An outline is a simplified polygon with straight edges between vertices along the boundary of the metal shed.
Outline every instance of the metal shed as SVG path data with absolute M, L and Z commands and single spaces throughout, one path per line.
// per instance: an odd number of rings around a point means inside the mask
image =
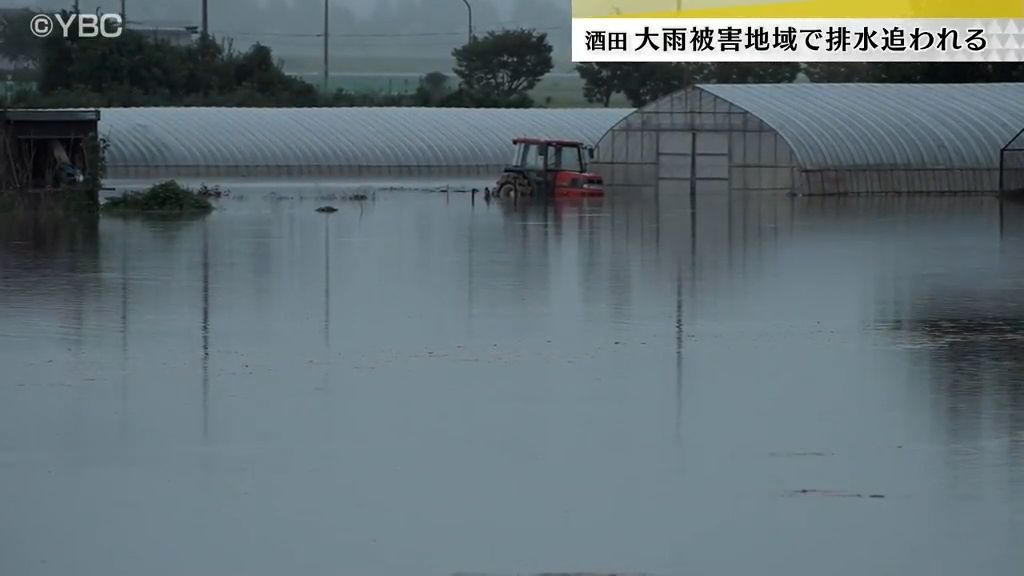
M 492 176 L 513 158 L 515 136 L 575 139 L 595 144 L 607 130 L 633 110 L 623 109 L 456 109 L 422 108 L 113 108 L 104 110 L 100 133 L 109 138 L 107 178 L 120 178 L 361 177 Z
M 999 190 L 1000 151 L 1024 126 L 1024 84 L 780 84 L 772 85 L 701 85 L 663 98 L 622 119 L 598 144 L 597 168 L 613 188 L 679 191 L 773 190 L 809 194 L 896 192 L 974 192 Z

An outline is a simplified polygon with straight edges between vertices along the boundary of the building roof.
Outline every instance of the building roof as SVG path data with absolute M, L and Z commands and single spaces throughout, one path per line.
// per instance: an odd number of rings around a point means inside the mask
M 68 109 L 64 110 L 50 109 L 7 109 L 0 112 L 0 117 L 12 122 L 91 122 L 100 120 L 100 110 Z
M 500 165 L 511 161 L 514 137 L 571 139 L 593 144 L 631 109 L 476 109 L 400 108 L 103 108 L 100 134 L 109 137 L 108 167 L 153 167 L 310 166 L 356 166 L 360 167 Z
M 997 167 L 1001 148 L 1024 127 L 1024 84 L 994 84 L 831 84 L 703 85 L 699 88 L 745 110 L 777 131 L 791 146 L 801 166 L 807 170 L 874 167 L 955 168 Z

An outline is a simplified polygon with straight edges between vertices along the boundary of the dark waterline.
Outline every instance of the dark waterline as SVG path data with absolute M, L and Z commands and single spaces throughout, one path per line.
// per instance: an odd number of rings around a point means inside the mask
M 105 218 L 72 222 L 0 215 L 0 575 L 336 574 L 441 576 L 459 572 L 631 571 L 661 574 L 860 575 L 868 574 L 1019 575 L 1024 566 L 1024 206 L 986 197 L 700 198 L 695 212 L 683 196 L 611 197 L 602 201 L 551 205 L 471 202 L 468 194 L 391 192 L 364 203 L 337 201 L 338 213 L 315 214 L 322 202 L 301 189 L 269 195 L 253 189 L 226 200 L 206 219 Z

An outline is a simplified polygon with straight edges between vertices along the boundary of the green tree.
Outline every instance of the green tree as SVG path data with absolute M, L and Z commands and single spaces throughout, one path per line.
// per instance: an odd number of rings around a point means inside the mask
M 1017 63 L 967 63 L 945 62 L 924 63 L 904 62 L 885 62 L 881 63 L 810 63 L 805 66 L 805 71 L 812 82 L 867 82 L 890 83 L 962 83 L 1015 82 L 1024 81 L 1024 65 Z
M 801 64 L 793 62 L 778 62 L 774 63 L 762 62 L 757 63 L 739 62 L 722 62 L 711 65 L 706 72 L 706 77 L 701 80 L 716 83 L 791 83 L 797 76 L 801 69 Z
M 992 68 L 989 64 L 940 62 L 931 63 L 875 63 L 870 65 L 870 81 L 877 82 L 920 83 L 956 83 L 989 82 L 994 81 Z
M 148 38 L 137 32 L 127 29 L 117 38 L 67 38 L 55 33 L 45 40 L 40 61 L 40 95 L 32 105 L 87 106 L 183 105 L 250 106 L 315 106 L 321 101 L 314 86 L 284 73 L 280 62 L 275 61 L 270 48 L 257 44 L 244 53 L 235 52 L 230 45 L 220 45 L 211 37 L 187 46 L 177 46 Z
M 628 98 L 632 106 L 639 108 L 662 97 L 687 88 L 701 81 L 707 74 L 708 66 L 700 63 L 681 63 L 657 62 L 655 63 L 639 63 L 623 68 L 620 76 L 622 93 Z
M 866 82 L 871 80 L 871 65 L 863 62 L 817 62 L 805 64 L 804 70 L 807 76 L 812 82 L 821 83 L 833 83 Z
M 28 66 L 36 63 L 40 55 L 41 40 L 31 33 L 29 22 L 36 13 L 33 9 L 25 9 L 13 11 L 0 18 L 0 55 L 9 60 L 16 66 Z
M 444 73 L 436 72 L 431 72 L 420 78 L 419 85 L 416 92 L 417 99 L 424 105 L 431 106 L 437 105 L 441 101 L 450 94 L 449 79 Z
M 626 67 L 634 65 L 627 63 L 585 63 L 577 64 L 575 68 L 584 83 L 583 94 L 585 99 L 591 103 L 601 103 L 605 108 L 609 107 L 613 96 L 623 92 L 624 88 L 623 80 L 626 73 Z
M 584 82 L 584 97 L 590 102 L 602 103 L 606 108 L 615 94 L 623 93 L 632 105 L 639 108 L 662 97 L 689 87 L 707 78 L 709 69 L 708 65 L 699 63 L 675 63 L 655 62 L 653 63 L 590 63 L 577 65 L 576 69 Z
M 461 79 L 461 91 L 485 99 L 494 98 L 501 100 L 523 97 L 538 84 L 541 78 L 553 69 L 552 46 L 547 42 L 547 34 L 525 29 L 490 32 L 482 38 L 477 38 L 452 52 L 457 64 L 453 72 Z

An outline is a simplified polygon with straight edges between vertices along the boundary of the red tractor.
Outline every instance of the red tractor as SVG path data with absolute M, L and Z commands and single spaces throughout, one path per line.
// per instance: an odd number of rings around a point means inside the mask
M 593 149 L 580 142 L 524 138 L 520 138 L 513 141 L 516 146 L 516 154 L 513 164 L 507 167 L 497 183 L 496 192 L 498 197 L 528 196 L 581 197 L 604 196 L 603 181 L 600 176 L 587 171 L 587 162 L 593 159 Z

